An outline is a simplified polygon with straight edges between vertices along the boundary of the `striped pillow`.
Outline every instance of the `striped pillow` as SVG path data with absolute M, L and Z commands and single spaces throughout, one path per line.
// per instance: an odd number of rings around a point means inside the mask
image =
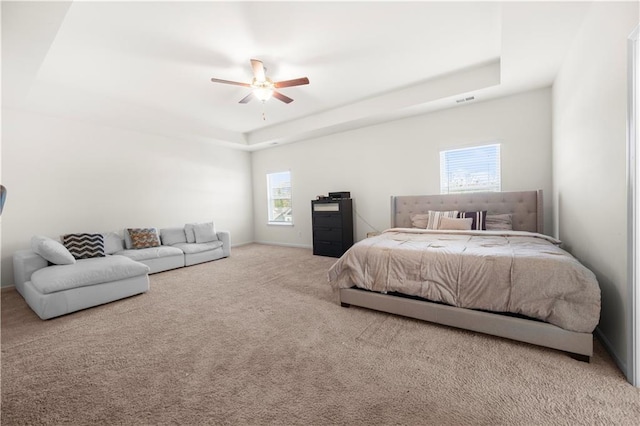
M 431 229 L 435 230 L 439 229 L 441 217 L 454 218 L 458 218 L 458 211 L 433 211 L 429 210 L 428 213 L 429 217 L 426 229 Z
M 473 220 L 471 230 L 486 230 L 486 219 L 487 211 L 475 211 L 473 212 L 460 212 L 458 218 L 472 218 Z
M 77 233 L 75 234 L 67 234 L 62 236 L 62 243 L 73 256 L 76 259 L 83 259 L 101 257 L 105 257 L 104 234 Z
M 156 228 L 128 228 L 127 231 L 130 237 L 132 244 L 132 249 L 140 249 L 147 248 L 156 247 L 160 246 L 160 239 Z

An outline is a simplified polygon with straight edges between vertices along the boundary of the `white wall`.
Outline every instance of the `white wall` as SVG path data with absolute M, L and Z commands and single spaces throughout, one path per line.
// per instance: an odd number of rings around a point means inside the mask
M 252 153 L 255 241 L 292 245 L 312 246 L 310 201 L 318 195 L 336 191 L 350 191 L 359 216 L 355 221 L 356 239 L 361 240 L 371 229 L 365 221 L 380 231 L 390 226 L 390 195 L 439 194 L 439 150 L 497 141 L 502 144 L 502 190 L 507 191 L 541 189 L 545 192 L 547 217 L 545 221 L 546 232 L 550 234 L 552 224 L 550 215 L 551 175 L 551 91 L 547 88 L 496 100 L 474 103 L 450 109 Z M 291 169 L 294 227 L 267 225 L 266 173 Z
M 576 257 L 596 274 L 602 291 L 602 307 L 599 333 L 624 371 L 627 365 L 628 310 L 631 303 L 627 298 L 627 226 L 626 169 L 627 59 L 627 38 L 640 19 L 638 3 L 594 3 L 591 7 L 553 85 L 553 134 L 554 218 L 556 233 Z
M 217 228 L 231 231 L 232 244 L 253 242 L 250 153 L 201 143 L 177 140 L 39 115 L 2 109 L 2 182 L 9 191 L 2 218 L 2 286 L 13 286 L 12 253 L 17 249 L 28 248 L 31 237 L 35 234 L 57 237 L 63 233 L 119 231 L 126 227 L 158 227 L 179 226 L 187 222 L 213 220 Z

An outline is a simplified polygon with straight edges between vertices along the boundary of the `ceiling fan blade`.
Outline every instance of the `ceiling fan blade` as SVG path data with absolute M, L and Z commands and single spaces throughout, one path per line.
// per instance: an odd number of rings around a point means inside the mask
M 214 78 L 211 78 L 212 83 L 213 82 L 229 84 L 241 86 L 246 87 L 250 87 L 252 86 L 248 83 L 245 83 L 233 81 L 226 80 Z
M 274 83 L 274 88 L 279 88 L 295 86 L 309 84 L 309 79 L 306 77 L 302 77 L 304 78 L 300 78 L 289 80 L 277 82 Z
M 239 101 L 239 103 L 244 104 L 245 104 L 252 100 L 254 96 L 253 92 L 251 92 L 251 93 Z
M 262 61 L 255 59 L 251 59 L 251 64 L 256 81 L 262 82 L 266 81 L 265 70 Z
M 286 96 L 279 92 L 275 91 L 273 91 L 273 95 L 272 96 L 287 104 L 292 102 L 293 100 L 293 99 Z

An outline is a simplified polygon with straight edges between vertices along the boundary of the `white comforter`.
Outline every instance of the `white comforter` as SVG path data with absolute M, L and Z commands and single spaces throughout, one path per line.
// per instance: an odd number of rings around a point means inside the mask
M 354 286 L 378 292 L 399 292 L 459 307 L 520 314 L 545 321 L 571 331 L 592 332 L 599 322 L 600 306 L 600 289 L 594 274 L 568 253 L 558 247 L 559 241 L 541 234 L 517 231 L 432 231 L 410 228 L 393 228 L 378 236 L 360 241 L 347 251 L 328 271 L 329 282 L 335 288 L 348 288 Z

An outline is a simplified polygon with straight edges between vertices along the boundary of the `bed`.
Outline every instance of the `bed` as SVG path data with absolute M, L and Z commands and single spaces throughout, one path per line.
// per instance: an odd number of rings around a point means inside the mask
M 421 196 L 391 196 L 391 228 L 376 236 L 360 241 L 350 248 L 328 271 L 329 282 L 338 292 L 342 307 L 358 306 L 520 341 L 567 352 L 578 359 L 588 362 L 593 353 L 593 331 L 598 324 L 600 311 L 600 290 L 594 274 L 561 248 L 559 241 L 543 234 L 542 191 L 521 191 Z M 493 217 L 510 216 L 512 230 L 433 230 L 416 228 L 417 219 L 428 216 L 429 211 L 485 212 Z

